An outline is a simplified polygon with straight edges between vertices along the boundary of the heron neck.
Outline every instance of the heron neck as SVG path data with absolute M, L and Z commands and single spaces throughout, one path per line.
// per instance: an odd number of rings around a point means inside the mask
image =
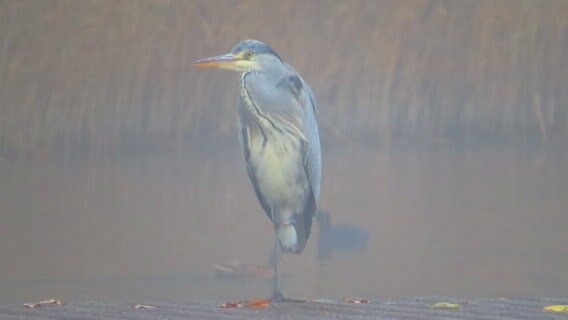
M 274 89 L 280 82 L 285 74 L 285 69 L 280 65 L 272 65 L 270 66 L 266 66 L 261 70 L 253 70 L 245 72 L 241 77 L 241 82 L 249 75 L 250 75 L 249 79 L 255 78 L 262 81 L 259 81 L 267 88 Z

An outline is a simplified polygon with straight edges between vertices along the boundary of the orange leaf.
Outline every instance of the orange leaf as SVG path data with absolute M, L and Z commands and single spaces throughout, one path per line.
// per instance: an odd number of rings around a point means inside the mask
M 270 305 L 270 303 L 268 299 L 254 299 L 256 300 L 251 300 L 246 302 L 245 306 L 249 308 L 257 309 L 269 307 Z

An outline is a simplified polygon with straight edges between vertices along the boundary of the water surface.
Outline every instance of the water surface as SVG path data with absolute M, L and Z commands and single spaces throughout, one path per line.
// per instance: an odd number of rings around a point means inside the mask
M 259 205 L 250 185 L 236 143 L 221 151 L 194 147 L 178 152 L 76 157 L 63 160 L 38 160 L 16 163 L 0 162 L 0 201 L 1 207 L 0 242 L 0 303 L 12 303 L 54 297 L 66 300 L 181 301 L 200 299 L 238 299 L 267 296 L 272 282 L 266 278 L 222 279 L 215 277 L 214 265 L 236 260 L 262 265 L 267 264 L 272 240 L 272 227 Z M 435 148 L 407 147 L 379 150 L 333 148 L 325 151 L 321 206 L 331 213 L 334 223 L 347 223 L 364 228 L 371 234 L 367 247 L 353 252 L 334 252 L 331 261 L 323 265 L 316 260 L 317 226 L 305 252 L 299 256 L 286 256 L 282 263 L 284 292 L 289 296 L 338 298 L 350 296 L 358 297 L 389 298 L 423 295 L 447 295 L 467 297 L 555 296 L 568 294 L 568 193 L 567 153 L 554 148 L 502 147 L 474 147 L 462 149 L 440 146 Z

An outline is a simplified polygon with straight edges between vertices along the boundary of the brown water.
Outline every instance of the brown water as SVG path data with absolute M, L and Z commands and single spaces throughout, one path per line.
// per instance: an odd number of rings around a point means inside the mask
M 0 304 L 55 297 L 67 300 L 142 301 L 184 301 L 196 299 L 237 299 L 268 296 L 271 284 L 270 279 L 221 279 L 215 277 L 214 266 L 234 259 L 261 265 L 267 262 L 272 240 L 272 226 L 261 209 L 251 188 L 235 143 L 224 153 L 193 147 L 178 153 L 90 157 L 22 163 L 0 162 Z M 284 292 L 289 296 L 333 298 L 346 297 L 394 298 L 420 295 L 485 296 L 555 296 L 568 294 L 568 153 L 554 148 L 529 149 L 499 146 L 457 150 L 449 147 L 423 148 L 406 147 L 385 152 L 354 148 L 349 150 L 332 149 L 325 153 L 321 206 L 331 212 L 335 223 L 350 223 L 366 229 L 371 235 L 367 248 L 356 252 L 336 253 L 326 266 L 319 266 L 315 258 L 317 227 L 306 251 L 301 256 L 286 256 L 282 263 Z

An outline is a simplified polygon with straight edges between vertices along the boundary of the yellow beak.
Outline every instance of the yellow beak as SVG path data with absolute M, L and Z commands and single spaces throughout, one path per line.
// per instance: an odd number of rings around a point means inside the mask
M 234 69 L 235 64 L 240 60 L 236 56 L 231 53 L 221 55 L 198 60 L 193 63 L 193 66 L 201 68 L 215 68 L 230 69 Z
M 231 53 L 226 54 L 198 60 L 193 63 L 193 66 L 200 68 L 218 68 L 238 71 L 241 72 L 248 70 L 254 69 L 258 69 L 259 65 L 255 61 L 247 60 L 243 59 L 242 54 L 235 55 Z

